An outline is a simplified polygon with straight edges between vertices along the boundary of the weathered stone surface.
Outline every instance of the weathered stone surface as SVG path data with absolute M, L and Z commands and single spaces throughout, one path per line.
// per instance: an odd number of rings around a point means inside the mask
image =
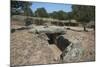
M 81 61 L 81 59 L 83 52 L 84 49 L 81 47 L 79 43 L 72 43 L 66 48 L 65 49 L 61 55 L 62 62 L 65 62 L 63 63 L 68 62 L 77 62 Z
M 28 32 L 36 33 L 34 32 L 43 33 L 63 33 L 67 30 L 63 27 L 55 26 L 50 26 L 45 28 L 45 26 L 37 26 L 35 27 L 29 30 L 31 31 Z
M 66 49 L 65 48 L 69 46 L 71 42 L 62 35 L 59 35 L 56 39 L 56 43 L 57 47 L 62 51 Z
M 67 30 L 67 32 L 64 36 L 64 37 L 74 44 L 74 46 L 77 46 L 75 47 L 80 48 L 81 47 L 83 51 L 81 57 L 81 59 L 79 61 L 85 62 L 90 61 L 94 61 L 95 59 L 95 44 L 94 40 L 95 42 L 94 32 L 93 31 L 89 32 L 79 32 L 75 31 Z M 75 44 L 76 44 L 77 45 L 75 45 Z

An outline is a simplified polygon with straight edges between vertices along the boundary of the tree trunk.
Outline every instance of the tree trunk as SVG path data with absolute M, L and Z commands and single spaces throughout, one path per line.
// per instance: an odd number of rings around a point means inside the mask
M 69 26 L 71 26 L 71 19 L 69 19 Z
M 84 31 L 87 31 L 85 25 L 84 27 Z
M 86 26 L 86 24 L 83 24 L 84 31 L 87 31 Z

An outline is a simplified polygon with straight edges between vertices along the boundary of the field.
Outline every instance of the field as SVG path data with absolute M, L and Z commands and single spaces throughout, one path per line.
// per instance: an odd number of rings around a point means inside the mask
M 66 63 L 61 61 L 63 60 L 60 59 L 60 56 L 62 52 L 57 46 L 58 45 L 48 43 L 47 39 L 49 38 L 45 35 L 47 34 L 34 34 L 29 32 L 29 29 L 17 29 L 19 30 L 14 30 L 13 34 L 12 32 L 11 35 L 11 43 L 10 47 L 11 51 L 10 54 L 11 52 L 10 56 L 11 62 L 12 67 L 14 65 L 31 65 L 36 64 L 34 65 L 39 64 L 45 64 L 60 63 Z M 69 40 L 69 41 L 75 43 L 73 42 L 77 42 L 80 43 L 78 44 L 82 46 L 80 47 L 84 49 L 84 50 L 80 59 L 81 60 L 79 60 L 75 62 L 79 62 L 82 61 L 80 62 L 87 61 L 85 62 L 90 61 L 94 61 L 95 59 L 95 32 L 91 29 L 87 29 L 89 30 L 88 32 L 84 32 L 83 29 L 84 28 L 78 27 L 71 27 L 69 28 L 71 29 L 66 29 L 66 33 L 63 36 Z M 15 29 L 19 28 L 24 27 L 24 26 L 16 24 L 11 24 L 11 29 L 15 28 L 13 29 Z M 74 62 L 73 60 L 71 61 L 67 61 L 70 62 Z M 12 21 L 12 23 L 14 22 L 16 21 Z M 67 28 L 67 26 L 65 27 Z

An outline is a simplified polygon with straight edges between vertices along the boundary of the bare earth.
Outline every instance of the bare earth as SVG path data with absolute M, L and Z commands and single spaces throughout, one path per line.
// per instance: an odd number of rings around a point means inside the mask
M 60 63 L 59 55 L 62 53 L 57 47 L 57 46 L 53 44 L 49 44 L 47 40 L 46 40 L 42 38 L 44 37 L 46 36 L 44 34 L 42 37 L 38 34 L 33 34 L 28 32 L 28 30 L 18 30 L 13 33 L 11 33 L 11 55 L 10 53 L 11 57 L 10 55 L 11 59 L 11 63 L 12 67 L 14 65 L 31 65 L 36 64 L 34 65 L 39 64 L 47 64 L 56 63 Z M 81 32 L 69 30 L 67 30 L 66 34 L 64 36 L 69 39 L 69 40 L 74 42 L 74 41 L 78 40 L 81 44 L 79 45 L 83 45 L 82 46 L 85 50 L 83 55 L 81 61 L 94 61 L 95 59 L 95 34 L 94 36 L 95 32 L 94 31 L 86 32 Z

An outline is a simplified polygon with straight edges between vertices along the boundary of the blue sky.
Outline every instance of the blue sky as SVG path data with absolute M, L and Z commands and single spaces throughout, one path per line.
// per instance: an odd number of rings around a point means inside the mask
M 33 2 L 31 8 L 33 11 L 33 12 L 38 8 L 42 8 L 42 7 L 46 9 L 48 13 L 50 13 L 54 11 L 57 11 L 62 10 L 66 12 L 68 12 L 72 11 L 72 10 L 71 6 L 73 5 L 67 4 L 59 4 L 55 3 L 57 4 L 53 3 L 49 3 L 39 2 Z

